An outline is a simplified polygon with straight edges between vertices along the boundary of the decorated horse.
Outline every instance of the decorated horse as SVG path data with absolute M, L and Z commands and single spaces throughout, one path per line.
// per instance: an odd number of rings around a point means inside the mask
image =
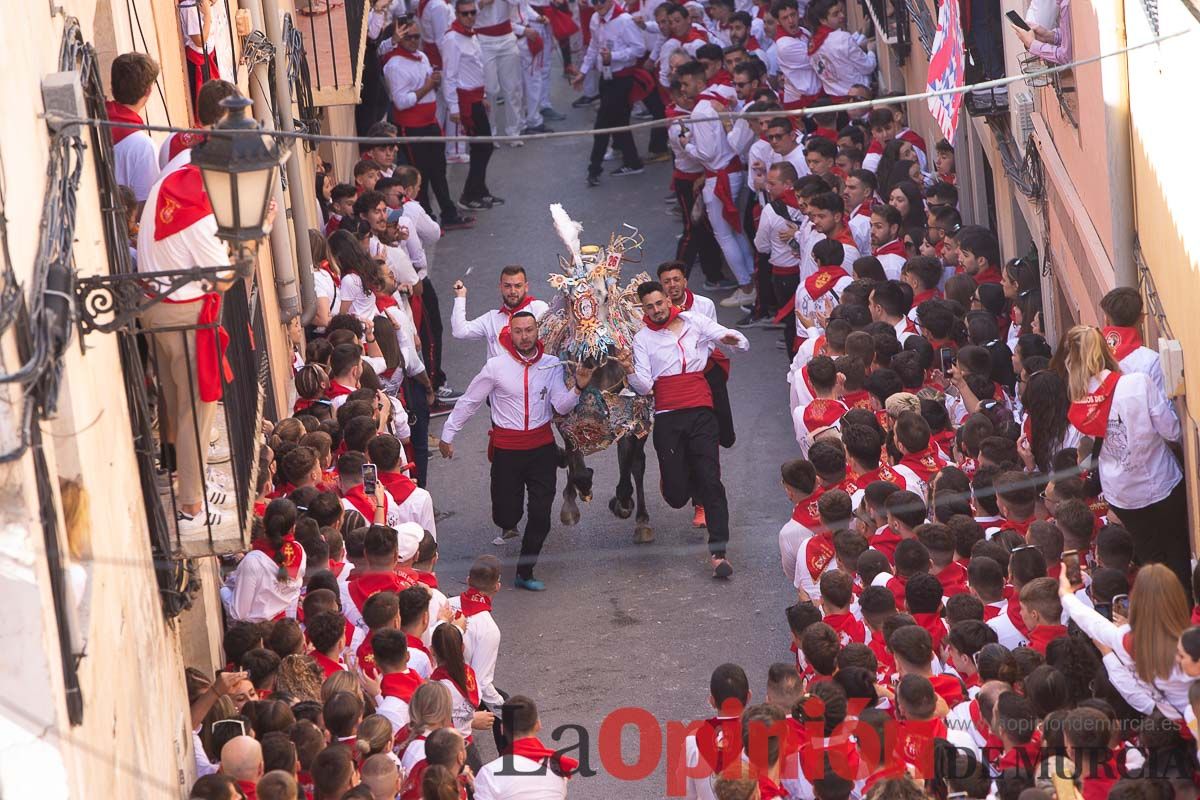
M 569 254 L 559 257 L 559 270 L 547 278 L 555 294 L 540 322 L 540 335 L 546 351 L 571 364 L 582 364 L 596 369 L 575 410 L 554 420 L 565 442 L 567 476 L 560 519 L 564 525 L 575 525 L 581 517 L 576 498 L 589 502 L 592 496 L 592 472 L 583 458 L 617 444 L 620 478 L 608 508 L 618 517 L 626 520 L 636 511 L 635 542 L 653 541 L 644 494 L 645 446 L 653 418 L 653 399 L 633 393 L 625 384 L 626 369 L 621 362 L 631 362 L 634 335 L 642 328 L 642 314 L 635 289 L 650 277 L 642 271 L 623 286 L 619 282 L 622 262 L 638 263 L 628 255 L 641 249 L 644 241 L 635 228 L 627 225 L 628 234 L 613 234 L 606 246 L 580 244 L 582 225 L 570 218 L 560 204 L 549 207 L 557 232 Z

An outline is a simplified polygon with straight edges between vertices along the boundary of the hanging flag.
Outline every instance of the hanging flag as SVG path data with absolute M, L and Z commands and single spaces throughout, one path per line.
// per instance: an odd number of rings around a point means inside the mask
M 927 79 L 927 91 L 934 92 L 962 87 L 964 80 L 964 50 L 958 0 L 942 0 L 939 10 L 937 27 L 932 47 Z M 962 93 L 935 95 L 927 99 L 929 110 L 937 122 L 943 135 L 949 142 L 953 143 L 963 97 Z

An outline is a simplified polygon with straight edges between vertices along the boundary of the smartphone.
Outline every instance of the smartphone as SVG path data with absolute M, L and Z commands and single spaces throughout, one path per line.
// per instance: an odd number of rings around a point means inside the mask
M 1061 560 L 1069 582 L 1074 587 L 1082 587 L 1083 584 L 1080 557 L 1078 550 L 1065 550 L 1062 554 Z
M 378 477 L 376 464 L 370 463 L 365 463 L 362 467 L 362 475 L 364 486 L 364 491 L 367 496 L 372 496 L 376 491 L 378 484 Z
M 956 362 L 956 354 L 953 348 L 942 347 L 939 352 L 942 373 L 947 375 L 950 369 Z
M 1010 10 L 1006 14 L 1006 16 L 1012 24 L 1026 31 L 1032 30 L 1031 29 L 1027 22 L 1015 11 Z
M 1095 611 L 1108 620 L 1112 622 L 1113 615 L 1112 613 L 1113 609 L 1111 603 L 1097 603 L 1094 607 Z
M 1114 595 L 1112 602 L 1112 612 L 1114 617 L 1118 616 L 1126 620 L 1129 618 L 1129 595 L 1125 594 Z

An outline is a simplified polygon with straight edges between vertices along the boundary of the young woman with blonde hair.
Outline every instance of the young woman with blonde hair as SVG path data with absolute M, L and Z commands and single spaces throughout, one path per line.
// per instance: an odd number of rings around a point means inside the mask
M 1122 373 L 1100 330 L 1089 326 L 1076 326 L 1067 333 L 1056 359 L 1066 377 L 1071 405 L 1067 413 L 1072 425 L 1084 435 L 1094 438 L 1093 456 L 1098 455 L 1098 479 L 1111 510 L 1133 536 L 1136 558 L 1141 564 L 1164 563 L 1174 571 L 1186 595 L 1190 593 L 1190 553 L 1186 491 L 1180 466 L 1168 443 L 1180 441 L 1181 427 L 1171 402 L 1145 373 Z
M 401 764 L 406 775 L 405 793 L 422 785 L 422 774 L 425 770 L 425 740 L 429 733 L 436 729 L 453 727 L 453 700 L 449 689 L 439 682 L 427 682 L 420 685 L 413 694 L 409 704 L 410 718 L 407 735 L 398 747 L 401 757 Z

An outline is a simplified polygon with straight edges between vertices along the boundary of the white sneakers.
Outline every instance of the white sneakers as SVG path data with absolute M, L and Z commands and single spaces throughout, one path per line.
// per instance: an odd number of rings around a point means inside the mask
M 720 306 L 728 308 L 747 306 L 752 306 L 756 299 L 756 293 L 753 289 L 746 293 L 739 287 L 728 297 L 720 301 Z

